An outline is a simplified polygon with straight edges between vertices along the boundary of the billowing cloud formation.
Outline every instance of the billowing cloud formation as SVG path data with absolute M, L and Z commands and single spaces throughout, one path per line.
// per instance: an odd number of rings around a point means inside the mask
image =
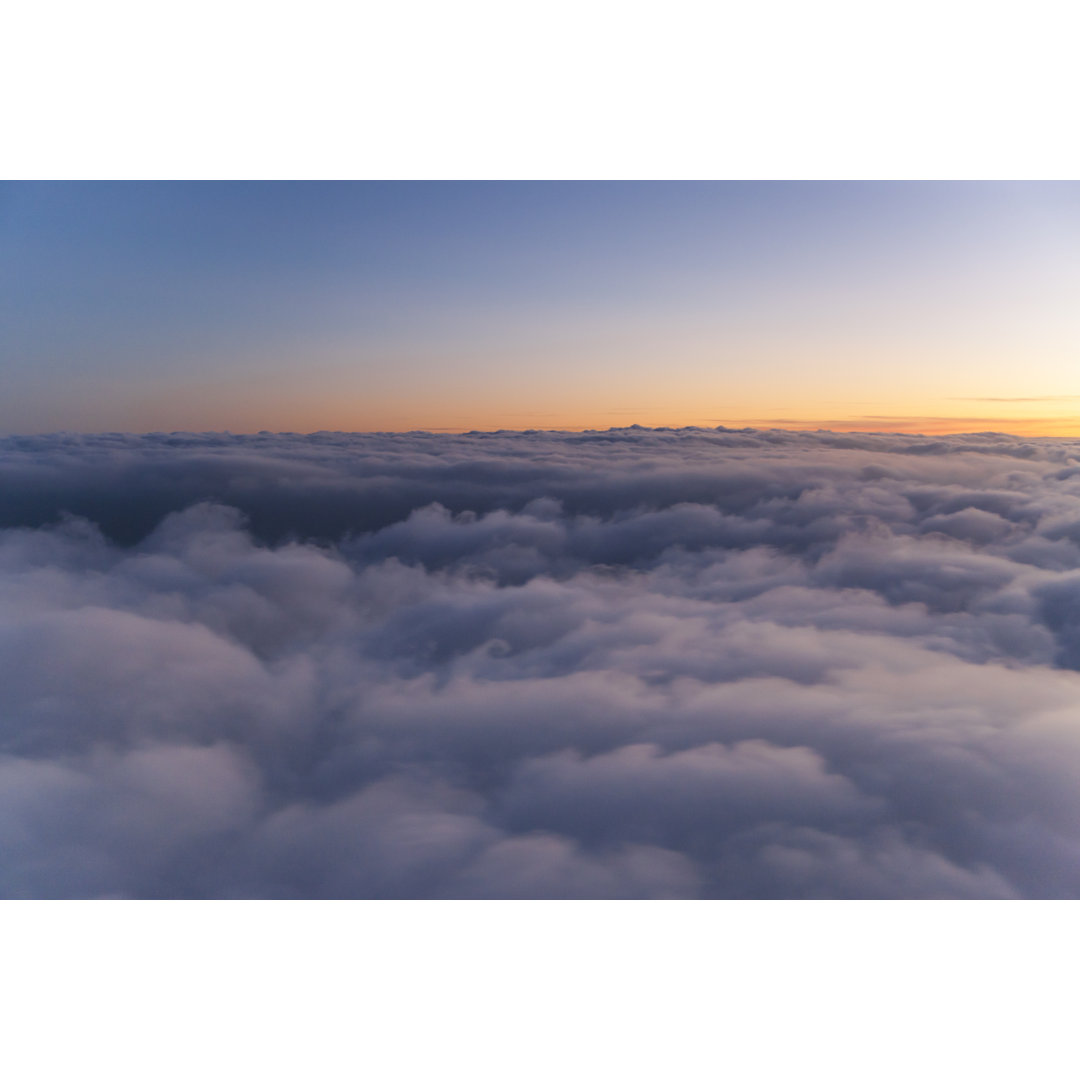
M 631 429 L 578 434 L 41 436 L 0 441 L 0 894 L 7 896 L 271 897 L 1080 897 L 1080 443 L 983 435 L 941 438 L 810 433 Z

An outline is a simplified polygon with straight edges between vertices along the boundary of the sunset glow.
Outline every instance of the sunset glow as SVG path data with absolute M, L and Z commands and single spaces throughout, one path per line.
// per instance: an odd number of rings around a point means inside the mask
M 11 433 L 53 430 L 362 430 L 579 429 L 627 426 L 742 426 L 939 433 L 991 429 L 1025 434 L 1080 435 L 1080 186 L 1062 183 L 990 183 L 169 184 L 9 184 L 0 189 L 0 268 L 5 308 L 0 429 Z

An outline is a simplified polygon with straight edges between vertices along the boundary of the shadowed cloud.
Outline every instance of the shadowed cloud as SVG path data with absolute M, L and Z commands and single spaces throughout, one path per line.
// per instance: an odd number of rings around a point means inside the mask
M 0 439 L 0 894 L 8 896 L 359 897 L 1080 897 L 1080 615 L 1080 443 L 996 435 L 930 436 L 634 428 L 574 433 L 43 436 Z

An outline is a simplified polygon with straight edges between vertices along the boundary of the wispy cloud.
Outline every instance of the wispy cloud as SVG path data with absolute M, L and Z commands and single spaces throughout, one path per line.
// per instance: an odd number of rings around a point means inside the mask
M 1020 403 L 1030 403 L 1080 400 L 1080 395 L 1052 395 L 1037 397 L 959 397 L 947 398 L 942 400 L 999 403 L 1015 402 Z
M 737 427 L 776 428 L 800 431 L 891 432 L 904 432 L 940 435 L 995 431 L 1034 436 L 1067 436 L 1080 435 L 1080 415 L 1041 416 L 991 415 L 984 414 L 953 416 L 894 414 L 866 414 L 840 417 L 759 416 L 715 418 L 701 421 Z

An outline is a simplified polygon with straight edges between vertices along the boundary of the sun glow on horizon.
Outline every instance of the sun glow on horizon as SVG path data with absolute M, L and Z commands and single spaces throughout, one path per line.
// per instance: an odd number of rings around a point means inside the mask
M 574 184 L 0 184 L 0 268 L 8 291 L 0 344 L 5 360 L 0 432 L 199 430 L 406 430 L 587 429 L 629 425 L 815 428 L 943 433 L 991 429 L 1023 434 L 1080 435 L 1080 184 L 720 183 Z

